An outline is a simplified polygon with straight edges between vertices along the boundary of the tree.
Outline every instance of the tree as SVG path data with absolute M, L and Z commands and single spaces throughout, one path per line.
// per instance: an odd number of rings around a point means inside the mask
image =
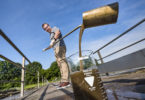
M 15 82 L 11 83 L 12 82 L 6 82 L 5 85 L 2 81 L 0 84 L 0 88 L 9 88 L 17 86 L 20 86 L 20 82 L 18 82 L 19 81 L 20 81 L 21 72 L 21 68 L 18 67 L 6 61 L 0 61 L 0 80 L 5 81 L 17 81 L 17 82 L 13 83 Z M 22 64 L 16 63 L 20 65 Z
M 31 64 L 26 65 L 26 72 L 25 70 L 26 74 L 26 78 L 25 76 L 26 81 L 25 82 L 26 84 L 30 84 L 37 83 L 37 76 L 38 70 L 40 73 L 42 69 L 42 65 L 38 62 L 34 61 L 36 62 L 34 62 Z M 27 72 L 27 70 L 28 70 L 28 71 Z
M 52 62 L 52 63 L 49 69 L 46 70 L 46 78 L 49 80 L 54 80 L 56 78 L 60 77 L 60 71 L 56 61 Z

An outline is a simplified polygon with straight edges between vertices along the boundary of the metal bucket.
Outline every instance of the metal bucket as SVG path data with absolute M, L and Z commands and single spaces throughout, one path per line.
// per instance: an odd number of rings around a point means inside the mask
M 83 13 L 83 24 L 85 28 L 87 28 L 97 26 L 108 24 L 115 23 L 117 21 L 118 15 L 118 4 L 117 2 L 112 4 L 111 4 L 98 8 L 88 11 Z

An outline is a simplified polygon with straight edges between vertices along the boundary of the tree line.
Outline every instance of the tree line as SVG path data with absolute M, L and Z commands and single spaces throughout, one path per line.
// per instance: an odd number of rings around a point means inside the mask
M 48 79 L 46 80 L 51 81 L 55 79 L 60 77 L 60 72 L 56 61 L 52 62 L 52 63 L 49 68 L 45 70 L 46 69 L 43 69 L 41 64 L 38 62 L 35 61 L 30 64 L 25 65 L 25 85 L 34 84 L 38 83 L 37 82 L 37 73 L 39 70 L 39 78 L 41 83 L 42 78 L 44 79 Z M 0 89 L 8 89 L 14 87 L 20 87 L 21 75 L 21 68 L 18 67 L 6 61 L 0 61 Z M 21 66 L 23 66 L 19 63 L 16 63 Z

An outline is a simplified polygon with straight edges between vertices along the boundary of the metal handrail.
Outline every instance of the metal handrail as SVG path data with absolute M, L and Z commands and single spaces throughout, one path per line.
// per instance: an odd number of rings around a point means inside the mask
M 15 44 L 6 36 L 4 32 L 0 29 L 0 34 L 13 48 L 23 57 L 23 61 L 22 66 L 19 65 L 7 58 L 1 55 L 0 56 L 0 57 L 9 62 L 13 64 L 17 67 L 20 67 L 22 69 L 21 76 L 21 89 L 20 94 L 22 98 L 24 95 L 24 80 L 25 82 L 24 78 L 24 74 L 25 74 L 24 70 L 29 71 L 27 72 L 31 73 L 29 74 L 35 76 L 35 74 L 34 74 L 29 70 L 28 70 L 25 68 L 24 67 L 25 63 L 25 59 L 30 63 L 28 64 L 32 64 L 30 60 L 25 56 Z M 38 78 L 38 80 L 39 80 L 39 75 Z M 38 82 L 38 84 L 39 85 L 39 82 L 39 81 Z M 38 86 L 38 89 L 40 87 Z
M 35 74 L 32 74 L 32 72 L 25 68 L 16 63 L 11 60 L 0 54 L 0 58 L 1 58 L 11 63 L 17 67 L 18 67 L 27 71 L 33 76 L 35 76 Z
M 141 42 L 145 40 L 145 38 L 142 39 L 129 45 L 123 48 L 112 53 L 107 55 L 108 56 L 102 57 L 103 58 L 96 60 L 98 61 L 102 59 L 106 58 L 113 55 L 114 54 L 115 54 L 123 50 L 132 46 Z
M 20 53 L 20 55 L 22 55 L 30 64 L 31 62 L 20 50 L 10 39 L 6 36 L 4 32 L 0 29 L 0 35 L 13 47 L 16 51 Z
M 133 29 L 144 22 L 145 20 L 145 18 L 139 22 L 131 27 L 121 34 L 106 44 L 94 52 L 92 53 L 94 54 L 98 52 L 99 51 L 113 42 L 119 38 L 126 34 Z
M 26 69 L 21 66 L 17 64 L 11 60 L 7 58 L 0 54 L 0 58 L 1 58 L 11 63 L 17 67 L 21 68 L 25 70 Z

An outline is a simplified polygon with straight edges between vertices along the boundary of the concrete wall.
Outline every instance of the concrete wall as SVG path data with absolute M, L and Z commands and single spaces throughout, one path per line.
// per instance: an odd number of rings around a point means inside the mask
M 117 59 L 113 60 L 109 62 L 107 62 L 103 64 L 98 66 L 100 73 L 112 72 L 124 70 L 128 69 L 141 67 L 145 66 L 145 49 L 141 49 L 143 50 L 140 50 L 136 52 L 132 53 Z

